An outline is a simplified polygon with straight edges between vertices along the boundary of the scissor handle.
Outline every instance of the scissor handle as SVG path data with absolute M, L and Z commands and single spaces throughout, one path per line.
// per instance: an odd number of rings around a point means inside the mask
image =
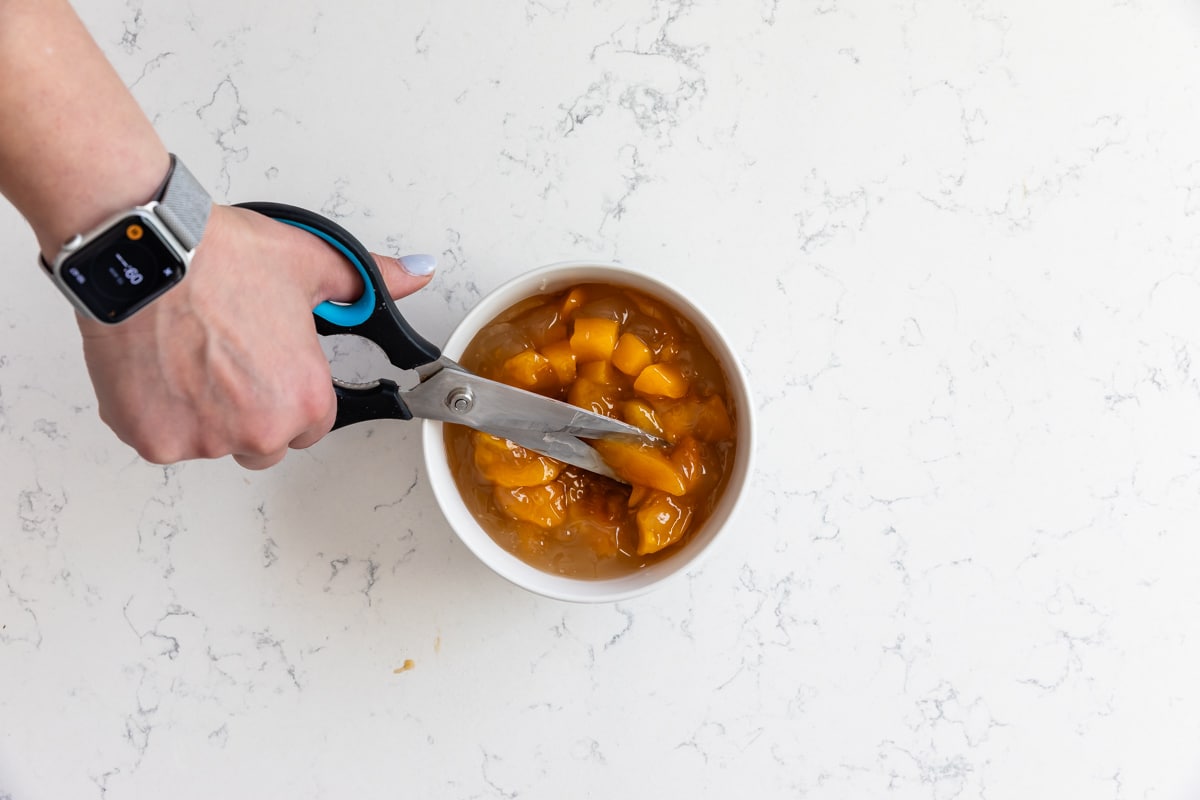
M 334 381 L 334 388 L 337 401 L 337 411 L 332 431 L 355 423 L 379 419 L 411 420 L 413 415 L 404 401 L 398 384 L 388 379 L 380 379 L 373 384 L 362 386 L 346 386 Z
M 396 307 L 375 261 L 367 249 L 351 234 L 335 222 L 308 210 L 284 204 L 265 202 L 249 202 L 236 205 L 306 231 L 326 241 L 351 262 L 363 278 L 364 292 L 354 303 L 342 304 L 325 301 L 312 310 L 317 331 L 321 335 L 355 335 L 372 341 L 382 349 L 391 363 L 403 369 L 411 369 L 438 360 L 441 350 L 419 335 L 407 322 Z M 368 387 L 348 388 L 335 382 L 334 386 L 338 402 L 336 428 L 362 421 L 381 418 L 411 419 L 412 415 L 401 398 L 397 385 L 389 380 L 381 380 Z

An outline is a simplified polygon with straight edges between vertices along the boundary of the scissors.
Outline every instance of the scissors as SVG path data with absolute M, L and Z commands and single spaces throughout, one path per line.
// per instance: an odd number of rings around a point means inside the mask
M 461 424 L 514 442 L 521 447 L 624 483 L 584 439 L 613 439 L 658 444 L 658 438 L 632 425 L 546 397 L 473 374 L 442 354 L 440 349 L 418 334 L 397 310 L 373 257 L 355 237 L 331 220 L 305 209 L 277 203 L 255 202 L 237 205 L 316 235 L 340 252 L 360 272 L 365 288 L 360 299 L 347 305 L 325 301 L 312 311 L 319 335 L 353 335 L 374 342 L 397 368 L 415 371 L 419 381 L 414 388 L 404 390 L 391 379 L 381 378 L 363 384 L 332 379 L 338 406 L 333 430 L 372 419 L 410 420 L 420 418 Z

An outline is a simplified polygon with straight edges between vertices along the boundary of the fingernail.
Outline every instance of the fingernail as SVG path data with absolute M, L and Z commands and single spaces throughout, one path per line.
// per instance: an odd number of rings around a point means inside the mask
M 435 271 L 437 265 L 437 261 L 435 257 L 427 254 L 415 254 L 400 257 L 398 260 L 404 270 L 411 275 L 417 277 L 424 277 L 430 275 Z

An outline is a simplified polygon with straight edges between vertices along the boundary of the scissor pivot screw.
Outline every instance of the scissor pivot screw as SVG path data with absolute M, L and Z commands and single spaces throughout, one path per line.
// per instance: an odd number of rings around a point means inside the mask
M 473 392 L 468 388 L 462 386 L 451 391 L 447 396 L 446 403 L 449 408 L 457 413 L 465 413 L 469 411 L 473 405 L 474 397 Z

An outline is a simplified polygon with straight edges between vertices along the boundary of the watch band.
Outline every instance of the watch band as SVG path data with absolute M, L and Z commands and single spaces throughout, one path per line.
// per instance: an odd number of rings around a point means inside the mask
M 178 158 L 171 153 L 171 165 L 154 209 L 155 214 L 160 218 L 171 232 L 188 251 L 194 250 L 199 244 L 211 212 L 212 200 L 208 193 Z
M 162 183 L 149 202 L 114 214 L 90 231 L 78 233 L 65 242 L 51 264 L 39 253 L 39 262 L 55 284 L 73 303 L 80 314 L 103 323 L 117 324 L 135 314 L 183 279 L 204 233 L 213 205 L 210 196 L 174 154 L 170 154 L 170 165 Z

